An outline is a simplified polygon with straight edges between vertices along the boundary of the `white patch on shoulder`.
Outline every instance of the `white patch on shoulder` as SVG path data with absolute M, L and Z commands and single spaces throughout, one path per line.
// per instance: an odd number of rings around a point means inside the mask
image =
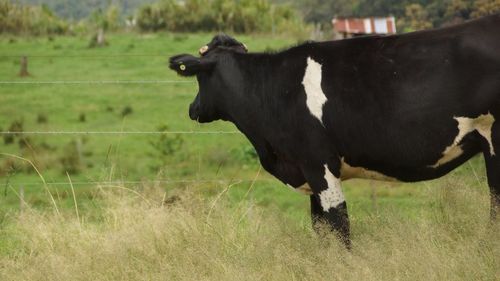
M 304 77 L 302 83 L 304 87 L 306 95 L 306 103 L 309 110 L 312 115 L 318 119 L 321 123 L 323 125 L 322 117 L 323 113 L 323 106 L 327 100 L 326 96 L 323 91 L 321 86 L 322 76 L 322 65 L 312 59 L 313 58 L 307 57 L 307 65 Z
M 341 180 L 346 180 L 354 178 L 369 179 L 373 180 L 388 181 L 395 182 L 400 181 L 393 177 L 387 176 L 381 173 L 374 171 L 361 167 L 354 167 L 345 162 L 343 157 L 341 160 Z
M 324 190 L 319 194 L 321 205 L 324 211 L 327 212 L 332 208 L 335 208 L 345 201 L 343 193 L 341 189 L 341 180 L 335 177 L 325 163 L 325 173 L 324 177 L 326 181 L 328 186 L 326 190 Z
M 296 188 L 291 185 L 287 184 L 287 186 L 295 191 L 305 195 L 309 195 L 313 194 L 311 189 L 308 183 L 305 184 Z
M 491 134 L 491 130 L 492 126 L 495 121 L 494 116 L 490 113 L 481 115 L 475 118 L 461 117 L 453 117 L 458 123 L 458 128 L 459 132 L 453 141 L 452 144 L 445 148 L 440 159 L 434 164 L 430 167 L 436 168 L 455 159 L 463 154 L 463 150 L 459 144 L 467 134 L 476 131 L 488 142 L 490 149 L 490 155 L 494 156 L 495 152 L 492 141 Z

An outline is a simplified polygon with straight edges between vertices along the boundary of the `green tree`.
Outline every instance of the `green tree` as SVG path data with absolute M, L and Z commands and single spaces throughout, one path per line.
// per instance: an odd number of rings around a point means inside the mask
M 477 18 L 483 16 L 494 14 L 500 12 L 500 0 L 476 0 L 474 3 L 473 8 L 473 12 L 471 13 L 471 17 L 473 18 Z
M 119 8 L 123 15 L 132 15 L 140 6 L 159 1 L 157 0 L 12 0 L 23 4 L 36 5 L 43 3 L 46 5 L 60 17 L 67 19 L 75 20 L 79 21 L 88 18 L 95 10 L 99 9 L 105 10 L 108 6 L 113 5 Z
M 399 20 L 398 25 L 402 28 L 404 32 L 409 32 L 418 30 L 422 30 L 432 28 L 432 23 L 433 22 L 429 21 L 427 11 L 419 4 L 410 4 L 405 7 L 405 17 Z
M 341 17 L 345 17 L 354 15 L 358 2 L 357 0 L 353 1 L 345 0 L 302 0 L 300 7 L 304 16 L 305 21 L 315 23 L 322 23 L 329 22 L 336 16 Z
M 469 18 L 470 10 L 470 4 L 468 1 L 462 0 L 450 0 L 447 5 L 445 15 L 444 13 L 444 18 L 445 24 L 455 24 L 463 22 L 467 19 Z
M 391 15 L 398 17 L 404 16 L 405 10 L 405 6 L 408 1 L 394 0 L 374 0 L 376 1 L 368 0 L 360 0 L 356 10 L 356 15 L 365 17 L 368 16 L 378 16 L 383 17 Z M 413 3 L 419 4 L 423 6 L 424 4 L 419 1 L 410 1 Z
M 0 0 L 0 33 L 6 33 L 39 35 L 46 34 L 61 34 L 68 31 L 68 23 L 57 17 L 46 5 L 38 6 L 14 4 L 6 0 Z
M 211 7 L 214 12 L 214 17 L 216 24 L 218 30 L 227 30 L 231 28 L 234 24 L 236 16 L 235 12 L 236 8 L 236 2 L 229 0 L 213 0 Z
M 120 12 L 118 7 L 114 5 L 111 5 L 104 11 L 100 8 L 94 11 L 89 18 L 89 22 L 92 27 L 97 30 L 95 35 L 92 37 L 89 47 L 102 47 L 108 44 L 105 38 L 105 32 L 112 30 L 116 30 L 120 25 Z
M 257 32 L 266 32 L 275 31 L 279 29 L 286 31 L 295 30 L 301 30 L 303 26 L 302 18 L 288 5 L 273 5 L 267 0 L 186 0 L 181 4 L 174 0 L 164 0 L 159 3 L 142 7 L 139 11 L 137 20 L 140 30 L 147 31 L 154 31 L 164 29 L 172 31 L 228 31 L 240 33 Z

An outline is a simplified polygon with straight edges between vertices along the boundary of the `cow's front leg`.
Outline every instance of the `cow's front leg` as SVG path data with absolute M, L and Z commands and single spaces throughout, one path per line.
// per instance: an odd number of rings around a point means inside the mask
M 317 232 L 324 228 L 324 224 L 330 230 L 335 232 L 341 241 L 345 244 L 347 248 L 351 248 L 350 233 L 350 228 L 347 207 L 341 187 L 340 174 L 339 166 L 332 164 L 325 164 L 320 168 L 305 171 L 305 175 L 313 193 L 310 197 L 311 209 L 311 216 L 313 227 Z

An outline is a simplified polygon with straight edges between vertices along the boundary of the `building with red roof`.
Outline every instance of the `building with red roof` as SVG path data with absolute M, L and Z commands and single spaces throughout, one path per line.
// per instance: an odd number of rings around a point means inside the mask
M 348 38 L 357 36 L 368 35 L 377 35 L 375 34 L 385 35 L 396 34 L 395 17 L 369 17 L 367 18 L 335 18 L 331 21 L 335 32 L 340 35 L 340 38 Z

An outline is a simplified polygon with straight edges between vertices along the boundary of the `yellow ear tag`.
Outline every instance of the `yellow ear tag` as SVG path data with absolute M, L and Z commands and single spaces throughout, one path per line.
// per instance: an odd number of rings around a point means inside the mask
M 180 65 L 180 70 L 183 71 L 187 70 L 186 69 L 186 66 L 183 64 Z

